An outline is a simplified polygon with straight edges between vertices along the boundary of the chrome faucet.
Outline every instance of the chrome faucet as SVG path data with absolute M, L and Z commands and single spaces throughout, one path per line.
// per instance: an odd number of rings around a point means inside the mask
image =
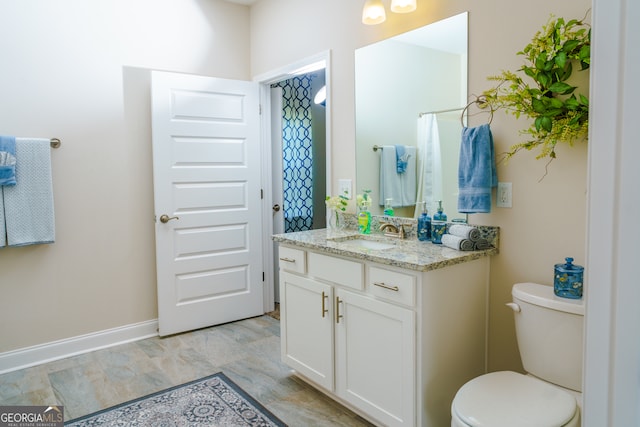
M 380 231 L 384 233 L 385 236 L 394 237 L 401 239 L 404 239 L 406 234 L 405 231 L 405 224 L 400 224 L 397 226 L 391 223 L 382 223 L 380 226 Z

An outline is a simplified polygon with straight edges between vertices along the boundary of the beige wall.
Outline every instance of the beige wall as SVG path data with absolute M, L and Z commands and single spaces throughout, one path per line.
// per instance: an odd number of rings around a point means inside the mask
M 52 151 L 57 237 L 55 244 L 0 249 L 0 353 L 156 318 L 154 221 L 149 106 L 149 68 L 249 80 L 249 8 L 213 0 L 101 0 L 88 2 L 83 0 L 0 0 L 0 133 L 36 137 L 59 137 L 63 147 Z
M 353 53 L 354 49 L 398 33 L 465 11 L 469 11 L 469 94 L 479 94 L 490 85 L 486 76 L 497 74 L 503 69 L 515 69 L 522 65 L 522 59 L 516 55 L 549 18 L 551 13 L 568 18 L 582 18 L 590 7 L 589 0 L 520 2 L 509 0 L 487 0 L 480 2 L 472 0 L 418 0 L 418 10 L 410 15 L 388 15 L 387 22 L 370 28 L 359 23 L 363 1 L 326 0 L 319 2 L 292 0 L 263 0 L 251 9 L 251 51 L 252 75 L 258 75 L 323 51 L 331 49 L 331 78 L 333 193 L 337 191 L 337 178 L 355 178 L 355 149 Z M 491 214 L 479 214 L 472 217 L 473 223 L 501 226 L 501 254 L 492 258 L 490 309 L 490 369 L 521 369 L 515 338 L 512 313 L 503 304 L 509 300 L 512 283 L 523 281 L 534 281 L 552 285 L 553 265 L 572 255 L 578 264 L 584 265 L 585 258 L 586 184 L 587 154 L 586 143 L 570 149 L 558 149 L 558 158 L 549 167 L 547 176 L 539 182 L 545 171 L 545 160 L 535 160 L 533 153 L 522 153 L 508 163 L 499 165 L 499 180 L 513 183 L 513 209 L 494 209 Z M 518 131 L 528 125 L 499 112 L 492 123 L 497 153 L 504 152 L 511 144 L 520 141 Z

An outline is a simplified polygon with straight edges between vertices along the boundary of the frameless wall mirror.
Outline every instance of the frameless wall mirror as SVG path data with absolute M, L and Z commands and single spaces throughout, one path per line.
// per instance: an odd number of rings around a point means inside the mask
M 464 216 L 457 213 L 458 163 L 461 129 L 461 114 L 467 102 L 467 51 L 468 13 L 466 12 L 406 33 L 355 50 L 356 186 L 357 194 L 366 189 L 371 190 L 373 198 L 372 213 L 382 215 L 385 199 L 391 198 L 396 216 L 414 217 L 415 204 L 425 199 L 430 213 L 435 212 L 438 200 L 442 200 L 444 209 L 451 219 Z

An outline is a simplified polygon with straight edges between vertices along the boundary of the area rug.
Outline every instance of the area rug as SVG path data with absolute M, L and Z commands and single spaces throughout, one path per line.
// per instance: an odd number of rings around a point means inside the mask
M 151 427 L 188 426 L 210 426 L 214 427 L 247 426 L 269 427 L 286 425 L 263 406 L 230 380 L 227 376 L 220 372 L 216 374 L 143 397 L 85 416 L 66 422 L 65 426 L 81 427 L 88 426 L 147 426 Z

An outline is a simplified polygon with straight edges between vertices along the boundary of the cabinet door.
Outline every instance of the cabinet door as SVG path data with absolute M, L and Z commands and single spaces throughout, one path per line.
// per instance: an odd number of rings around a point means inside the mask
M 281 314 L 281 350 L 283 362 L 304 376 L 331 391 L 334 389 L 333 328 L 333 290 L 331 286 L 285 272 L 281 272 L 280 278 Z
M 411 310 L 350 292 L 338 289 L 336 295 L 337 324 L 336 329 L 336 381 L 337 395 L 388 426 L 413 426 L 415 422 L 415 313 Z

